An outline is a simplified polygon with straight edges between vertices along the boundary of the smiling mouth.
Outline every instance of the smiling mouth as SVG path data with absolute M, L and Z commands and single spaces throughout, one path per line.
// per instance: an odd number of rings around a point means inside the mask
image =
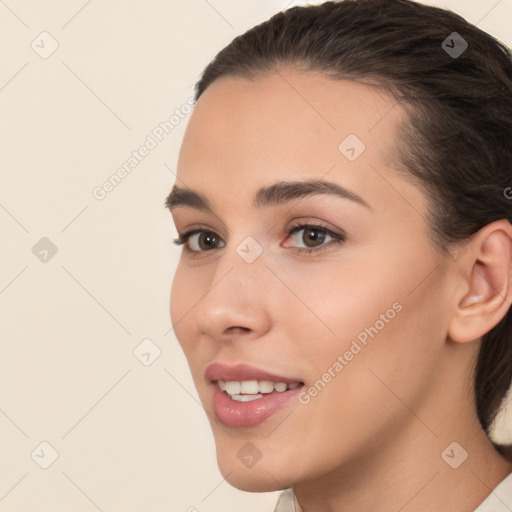
M 305 384 L 303 379 L 297 375 L 293 376 L 271 371 L 244 363 L 228 364 L 216 361 L 210 363 L 205 370 L 205 376 L 211 387 L 213 404 L 216 417 L 224 426 L 232 428 L 240 428 L 255 427 L 269 420 L 275 414 L 287 407 L 291 407 L 291 400 L 298 395 Z
M 303 381 L 289 383 L 279 382 L 275 382 L 267 380 L 258 380 L 230 381 L 217 380 L 216 383 L 221 391 L 225 392 L 232 400 L 240 402 L 247 402 L 260 399 L 267 395 L 283 393 L 287 391 L 292 390 L 304 385 Z

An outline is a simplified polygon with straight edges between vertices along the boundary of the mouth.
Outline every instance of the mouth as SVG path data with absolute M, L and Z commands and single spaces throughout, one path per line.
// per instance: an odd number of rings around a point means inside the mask
M 260 399 L 267 395 L 281 393 L 298 388 L 305 384 L 302 382 L 293 382 L 288 384 L 283 382 L 275 382 L 267 380 L 263 380 L 227 381 L 219 380 L 214 382 L 216 382 L 221 391 L 226 392 L 229 397 L 233 400 L 241 402 L 246 402 Z
M 206 370 L 206 377 L 210 382 L 213 395 L 213 402 L 216 416 L 219 421 L 226 426 L 236 428 L 254 426 L 268 419 L 289 404 L 292 398 L 298 394 L 305 383 L 299 378 L 286 377 L 258 368 L 243 364 L 232 366 L 216 362 L 209 365 Z

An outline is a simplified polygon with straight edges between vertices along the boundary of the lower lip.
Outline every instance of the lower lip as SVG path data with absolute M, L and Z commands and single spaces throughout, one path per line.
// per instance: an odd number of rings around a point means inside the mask
M 303 386 L 283 392 L 277 392 L 266 394 L 261 398 L 246 402 L 240 402 L 231 399 L 226 392 L 222 391 L 216 383 L 211 383 L 214 387 L 213 394 L 213 399 L 216 416 L 222 424 L 228 427 L 248 427 L 257 425 L 269 418 L 284 407 L 302 390 Z

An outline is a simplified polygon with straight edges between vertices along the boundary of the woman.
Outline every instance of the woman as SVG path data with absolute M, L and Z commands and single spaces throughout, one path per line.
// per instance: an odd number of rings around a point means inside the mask
M 286 489 L 275 511 L 500 511 L 512 508 L 512 470 L 508 448 L 490 440 L 490 428 L 512 376 L 512 187 L 512 61 L 507 47 L 453 13 L 407 0 L 348 0 L 286 10 L 235 39 L 208 65 L 196 87 L 197 104 L 188 125 L 179 156 L 177 182 L 167 199 L 183 249 L 171 291 L 171 319 L 214 433 L 219 467 L 226 480 L 239 489 L 256 492 Z

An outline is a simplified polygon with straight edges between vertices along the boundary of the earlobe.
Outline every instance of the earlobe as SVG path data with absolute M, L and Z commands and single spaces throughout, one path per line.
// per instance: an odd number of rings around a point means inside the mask
M 460 278 L 465 281 L 461 287 L 464 292 L 462 296 L 457 296 L 454 313 L 449 324 L 448 335 L 451 340 L 458 342 L 464 342 L 476 340 L 488 332 L 501 321 L 511 306 L 512 296 L 512 227 L 508 221 L 504 219 L 487 225 L 478 232 L 470 243 L 466 254 L 457 264 L 462 272 Z

